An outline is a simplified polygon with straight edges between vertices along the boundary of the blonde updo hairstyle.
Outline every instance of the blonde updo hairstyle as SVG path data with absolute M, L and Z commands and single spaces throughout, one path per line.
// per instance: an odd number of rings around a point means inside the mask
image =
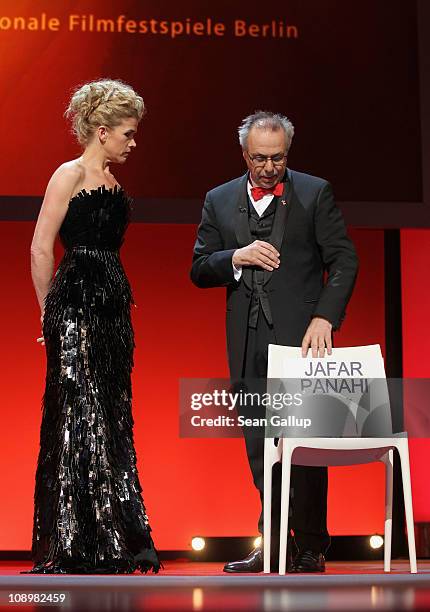
M 113 128 L 121 123 L 122 119 L 132 117 L 140 121 L 145 111 L 143 99 L 128 85 L 119 80 L 103 79 L 84 84 L 75 90 L 65 113 L 66 117 L 71 119 L 73 132 L 81 145 L 86 147 L 99 126 L 103 125 L 109 128 Z

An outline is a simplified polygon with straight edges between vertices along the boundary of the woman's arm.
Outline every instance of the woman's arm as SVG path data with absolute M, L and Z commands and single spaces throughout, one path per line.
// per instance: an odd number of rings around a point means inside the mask
M 42 318 L 44 313 L 44 302 L 52 282 L 54 267 L 54 245 L 55 239 L 67 211 L 68 205 L 76 185 L 80 179 L 80 173 L 69 164 L 64 164 L 58 168 L 52 176 L 48 184 L 35 229 L 31 246 L 31 274 L 41 312 Z

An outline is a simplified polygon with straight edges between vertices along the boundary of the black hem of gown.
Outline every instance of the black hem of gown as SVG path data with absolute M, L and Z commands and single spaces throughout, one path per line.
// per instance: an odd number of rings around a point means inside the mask
M 140 553 L 130 560 L 113 559 L 101 562 L 95 565 L 81 560 L 77 561 L 71 559 L 60 561 L 54 561 L 36 562 L 32 569 L 19 572 L 22 574 L 113 574 L 132 574 L 137 570 L 145 574 L 150 571 L 156 575 L 163 567 L 154 548 Z

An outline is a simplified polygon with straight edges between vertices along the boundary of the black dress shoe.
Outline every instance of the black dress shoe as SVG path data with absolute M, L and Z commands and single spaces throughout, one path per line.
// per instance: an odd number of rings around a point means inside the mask
M 249 554 L 248 556 L 241 560 L 226 563 L 223 569 L 224 572 L 233 573 L 237 573 L 241 572 L 246 573 L 258 573 L 263 571 L 263 553 L 261 548 L 254 548 Z
M 325 572 L 325 559 L 323 553 L 316 553 L 307 549 L 306 551 L 299 551 L 295 557 L 290 570 L 288 571 L 291 573 L 300 573 L 321 572 Z
M 246 573 L 258 573 L 263 571 L 264 565 L 264 557 L 262 548 L 259 547 L 252 550 L 248 556 L 241 560 L 226 563 L 223 569 L 224 572 L 233 573 L 237 573 L 241 572 Z M 277 554 L 271 555 L 270 572 L 277 573 L 279 569 L 279 558 Z M 292 555 L 290 549 L 287 547 L 287 571 L 291 573 L 292 561 Z

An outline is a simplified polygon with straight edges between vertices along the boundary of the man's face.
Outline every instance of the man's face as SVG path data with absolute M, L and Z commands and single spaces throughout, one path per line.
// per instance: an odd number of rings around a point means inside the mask
M 252 183 L 257 186 L 265 188 L 272 188 L 282 180 L 286 166 L 286 154 L 287 144 L 285 132 L 282 128 L 275 131 L 268 129 L 252 127 L 248 135 L 247 150 L 243 151 L 243 155 L 250 173 Z

